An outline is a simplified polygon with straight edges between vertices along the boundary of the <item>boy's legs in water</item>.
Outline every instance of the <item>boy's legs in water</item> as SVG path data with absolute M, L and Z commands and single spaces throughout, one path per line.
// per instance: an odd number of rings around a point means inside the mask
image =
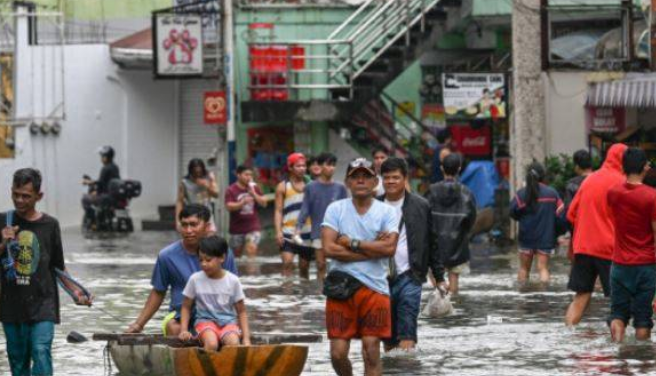
M 533 258 L 533 252 L 527 252 L 519 251 L 519 266 L 517 278 L 518 282 L 523 283 L 527 282 L 530 277 L 530 271 L 532 266 Z

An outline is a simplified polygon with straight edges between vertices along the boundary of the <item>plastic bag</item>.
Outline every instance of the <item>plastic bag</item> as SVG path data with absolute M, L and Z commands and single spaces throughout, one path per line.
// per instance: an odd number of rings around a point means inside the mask
M 450 314 L 453 310 L 453 306 L 450 299 L 450 296 L 448 295 L 443 296 L 439 291 L 433 291 L 429 297 L 428 301 L 424 308 L 422 312 L 423 316 L 431 318 L 437 318 L 444 317 Z

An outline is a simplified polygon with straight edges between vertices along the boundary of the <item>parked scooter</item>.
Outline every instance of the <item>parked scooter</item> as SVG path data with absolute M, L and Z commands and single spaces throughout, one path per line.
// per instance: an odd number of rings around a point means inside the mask
M 130 180 L 112 179 L 109 184 L 108 193 L 91 206 L 93 213 L 93 217 L 84 216 L 82 228 L 84 232 L 119 232 L 128 233 L 134 231 L 133 221 L 130 216 L 128 207 L 131 200 L 140 196 L 142 189 L 141 182 L 134 180 Z M 89 185 L 89 193 L 96 191 L 95 183 Z M 86 174 L 84 180 L 91 180 Z

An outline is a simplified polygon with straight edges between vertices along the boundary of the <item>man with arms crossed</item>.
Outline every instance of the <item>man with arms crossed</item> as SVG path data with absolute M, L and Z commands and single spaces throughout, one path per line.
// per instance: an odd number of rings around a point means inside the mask
M 329 274 L 325 282 L 327 291 L 333 277 L 339 275 L 351 285 L 360 286 L 350 296 L 337 299 L 328 297 L 326 304 L 326 324 L 330 344 L 332 365 L 338 375 L 349 376 L 353 375 L 351 363 L 348 357 L 351 338 L 361 338 L 366 376 L 377 376 L 382 374 L 382 366 L 380 360 L 380 339 L 391 337 L 391 320 L 388 275 L 389 258 L 394 256 L 398 238 L 399 221 L 394 208 L 375 199 L 373 193 L 378 181 L 371 162 L 361 157 L 351 162 L 348 167 L 346 182 L 352 197 L 332 203 L 327 209 L 322 226 L 322 243 L 327 258 L 331 260 L 329 267 Z

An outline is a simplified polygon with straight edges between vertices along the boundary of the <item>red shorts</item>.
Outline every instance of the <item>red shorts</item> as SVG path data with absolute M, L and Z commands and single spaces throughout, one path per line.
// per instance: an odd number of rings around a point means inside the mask
M 391 338 L 391 319 L 390 300 L 389 296 L 381 294 L 363 286 L 348 300 L 341 300 L 327 299 L 326 306 L 326 326 L 329 339 L 347 339 L 367 337 L 387 338 Z
M 224 338 L 222 337 L 232 333 L 236 333 L 241 339 L 241 330 L 237 324 L 229 324 L 224 326 L 220 326 L 214 322 L 209 321 L 207 322 L 202 322 L 195 325 L 195 329 L 198 334 L 199 339 L 205 331 L 209 331 L 214 332 L 220 342 Z

